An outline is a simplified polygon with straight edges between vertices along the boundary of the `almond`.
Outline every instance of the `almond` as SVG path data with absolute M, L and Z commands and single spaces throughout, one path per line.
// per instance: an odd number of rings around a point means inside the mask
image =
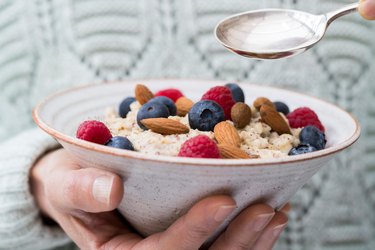
M 188 98 L 184 97 L 180 97 L 176 102 L 177 111 L 177 115 L 182 117 L 186 115 L 190 110 L 191 108 L 194 104 L 194 102 Z
M 260 107 L 263 105 L 267 105 L 275 109 L 276 109 L 274 105 L 268 98 L 264 97 L 259 97 L 253 102 L 253 106 L 258 110 L 260 110 Z
M 214 134 L 215 138 L 219 144 L 224 143 L 237 147 L 239 147 L 241 143 L 241 139 L 235 127 L 231 124 L 225 121 L 224 121 L 215 125 L 214 130 Z
M 263 122 L 267 124 L 276 132 L 280 135 L 283 134 L 291 134 L 291 131 L 289 126 L 287 122 L 282 116 L 282 115 L 273 108 L 267 105 L 262 105 L 260 109 L 260 114 Z
M 154 95 L 149 89 L 149 88 L 144 85 L 140 84 L 137 84 L 135 88 L 135 97 L 138 102 L 142 105 L 146 103 L 151 99 L 155 96 Z
M 147 128 L 156 133 L 158 133 L 164 135 L 181 134 L 185 134 L 189 132 L 189 128 L 183 124 L 178 121 L 166 118 L 147 118 L 149 119 L 145 119 L 141 120 L 141 123 Z
M 223 144 L 218 144 L 218 147 L 222 158 L 231 159 L 255 159 L 260 157 L 257 155 L 250 155 L 241 149 L 237 147 L 231 146 L 233 145 Z
M 250 123 L 252 112 L 250 107 L 246 104 L 241 102 L 238 102 L 232 107 L 231 112 L 231 116 L 235 127 L 240 129 L 243 128 Z

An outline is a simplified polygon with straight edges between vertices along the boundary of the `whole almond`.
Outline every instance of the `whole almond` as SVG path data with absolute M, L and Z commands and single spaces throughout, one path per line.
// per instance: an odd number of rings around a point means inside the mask
M 186 115 L 190 110 L 191 108 L 194 104 L 194 102 L 188 98 L 184 97 L 180 97 L 176 102 L 177 111 L 177 115 L 182 117 Z
M 250 123 L 252 112 L 251 113 L 251 109 L 247 104 L 240 102 L 238 102 L 232 107 L 231 112 L 231 116 L 235 127 L 240 129 L 243 128 Z
M 164 135 L 181 134 L 185 134 L 189 132 L 189 128 L 183 124 L 178 121 L 166 118 L 147 118 L 149 119 L 145 119 L 141 120 L 141 123 L 147 128 L 156 133 L 158 133 Z
M 144 85 L 140 84 L 137 84 L 135 88 L 135 97 L 138 102 L 142 105 L 146 103 L 151 99 L 155 96 L 154 95 L 149 89 L 149 88 Z
M 260 157 L 257 155 L 250 155 L 241 149 L 237 147 L 231 146 L 233 145 L 223 144 L 218 144 L 218 147 L 222 158 L 229 159 L 255 159 Z
M 273 103 L 268 98 L 264 97 L 259 97 L 253 102 L 253 106 L 258 110 L 260 110 L 260 107 L 263 105 L 267 105 L 274 108 L 275 109 L 276 109 Z
M 231 145 L 237 147 L 239 147 L 241 143 L 241 139 L 235 127 L 231 124 L 228 122 L 224 121 L 215 125 L 214 130 L 214 134 L 215 138 L 219 144 L 223 143 Z
M 291 134 L 291 131 L 289 126 L 287 122 L 282 116 L 282 115 L 273 108 L 267 105 L 262 105 L 260 109 L 260 114 L 263 122 L 267 124 L 276 132 L 280 135 L 283 134 Z

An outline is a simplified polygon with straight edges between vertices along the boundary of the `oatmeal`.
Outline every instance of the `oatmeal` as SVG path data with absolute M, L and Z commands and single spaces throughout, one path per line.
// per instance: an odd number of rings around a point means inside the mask
M 214 140 L 214 133 L 211 131 L 200 131 L 196 129 L 190 129 L 188 134 L 167 135 L 163 135 L 147 130 L 143 130 L 137 125 L 136 118 L 138 110 L 141 106 L 138 102 L 134 102 L 130 106 L 131 111 L 128 113 L 126 118 L 119 117 L 115 108 L 110 108 L 106 111 L 105 122 L 113 135 L 124 136 L 128 138 L 133 144 L 136 151 L 142 152 L 148 154 L 177 156 L 182 144 L 189 139 L 193 138 L 198 135 L 203 134 Z M 237 129 L 241 139 L 241 149 L 250 154 L 258 155 L 262 158 L 278 158 L 287 156 L 291 149 L 299 144 L 298 136 L 301 129 L 292 129 L 292 135 L 286 134 L 279 135 L 275 132 L 272 132 L 271 127 L 264 123 L 260 122 L 260 114 L 254 110 L 252 118 L 249 124 L 242 129 Z M 183 117 L 175 116 L 168 117 L 189 126 L 188 115 Z
M 231 83 L 224 86 L 216 86 L 205 92 L 199 101 L 194 102 L 177 89 L 168 89 L 160 91 L 155 94 L 144 85 L 138 84 L 135 88 L 135 96 L 129 96 L 122 101 L 118 108 L 114 107 L 110 108 L 106 111 L 104 123 L 97 121 L 86 121 L 79 128 L 77 132 L 77 138 L 116 148 L 136 151 L 150 155 L 159 155 L 183 157 L 207 158 L 246 159 L 261 158 L 265 159 L 278 158 L 314 152 L 325 148 L 326 142 L 323 126 L 315 112 L 307 107 L 301 107 L 290 112 L 288 106 L 284 103 L 279 101 L 273 102 L 265 97 L 259 97 L 252 101 L 252 105 L 248 105 L 245 101 L 245 96 L 239 85 Z

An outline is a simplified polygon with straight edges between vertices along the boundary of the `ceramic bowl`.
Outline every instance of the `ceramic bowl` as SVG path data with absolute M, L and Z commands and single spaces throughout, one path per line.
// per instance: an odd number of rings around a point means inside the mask
M 178 87 L 187 97 L 197 100 L 211 87 L 225 83 L 216 81 L 196 80 L 164 80 L 129 81 L 75 88 L 51 96 L 39 104 L 34 111 L 34 120 L 46 132 L 52 136 L 75 157 L 81 166 L 99 168 L 117 173 L 123 178 L 126 198 L 122 201 L 118 209 L 134 228 L 146 236 L 165 229 L 199 200 L 212 194 L 229 194 L 236 200 L 238 208 L 216 233 L 220 232 L 244 207 L 256 202 L 265 202 L 277 209 L 284 205 L 302 185 L 339 152 L 353 144 L 361 134 L 359 124 L 349 113 L 334 105 L 310 96 L 281 89 L 248 84 L 240 84 L 245 93 L 247 103 L 251 103 L 256 97 L 265 96 L 274 101 L 278 100 L 287 103 L 291 109 L 303 106 L 311 107 L 319 116 L 326 129 L 327 141 L 326 149 L 308 154 L 277 159 L 251 159 L 241 160 L 201 159 L 148 155 L 99 145 L 76 139 L 75 132 L 80 123 L 88 119 L 103 119 L 105 111 L 108 107 L 117 107 L 121 100 L 125 97 L 134 95 L 134 85 L 141 82 L 154 91 L 171 87 Z

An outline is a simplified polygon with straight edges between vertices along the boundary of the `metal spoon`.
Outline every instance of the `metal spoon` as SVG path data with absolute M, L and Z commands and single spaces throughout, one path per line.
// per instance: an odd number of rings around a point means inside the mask
M 261 59 L 273 59 L 284 58 L 299 54 L 305 51 L 313 46 L 322 39 L 329 25 L 337 18 L 357 10 L 359 3 L 354 3 L 323 15 L 315 15 L 308 13 L 294 10 L 280 9 L 267 9 L 251 11 L 237 14 L 229 17 L 219 22 L 215 29 L 215 35 L 219 42 L 234 53 L 247 57 Z

